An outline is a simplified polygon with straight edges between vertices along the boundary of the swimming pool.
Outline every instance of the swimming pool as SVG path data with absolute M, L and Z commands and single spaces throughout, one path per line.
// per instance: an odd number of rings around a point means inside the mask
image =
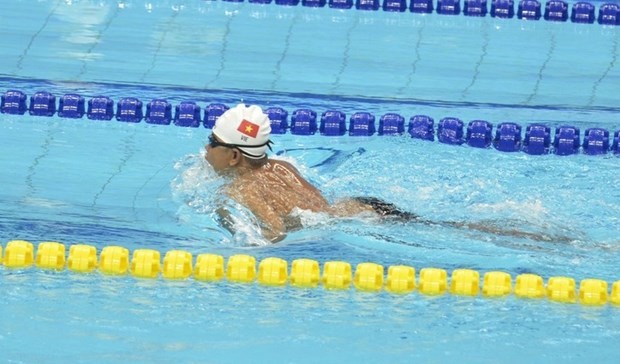
M 219 181 L 201 166 L 199 153 L 210 130 L 141 123 L 1 114 L 0 215 L 3 255 L 10 240 L 49 241 L 96 246 L 98 252 L 111 245 L 162 252 L 177 249 L 193 254 L 248 255 L 259 261 L 276 256 L 289 262 L 303 257 L 321 262 L 377 263 L 387 268 L 398 264 L 415 267 L 418 280 L 421 268 L 507 272 L 513 277 L 529 272 L 547 279 L 556 276 L 617 282 L 619 204 L 617 158 L 611 151 L 601 156 L 516 153 L 415 139 L 409 135 L 360 137 L 282 134 L 274 136 L 276 154 L 292 161 L 331 198 L 373 194 L 435 220 L 495 220 L 531 231 L 571 237 L 567 242 L 537 241 L 445 228 L 360 221 L 326 221 L 320 216 L 306 216 L 308 227 L 276 245 L 261 245 L 251 231 L 233 238 L 215 224 L 209 210 Z M 11 41 L 2 49 L 0 91 L 19 89 L 29 96 L 43 89 L 60 96 L 75 92 L 88 100 L 101 94 L 116 101 L 133 96 L 146 103 L 162 97 L 174 105 L 190 100 L 204 108 L 215 101 L 231 106 L 240 101 L 288 110 L 341 111 L 349 118 L 354 112 L 369 111 L 378 119 L 386 113 L 433 116 L 436 124 L 447 115 L 464 120 L 513 121 L 525 127 L 531 123 L 576 126 L 583 132 L 593 126 L 618 131 L 618 29 L 599 25 L 439 15 L 199 1 L 23 1 L 0 12 L 0 34 Z M 616 305 L 559 304 L 548 299 L 421 294 L 419 288 L 407 295 L 346 290 L 306 289 L 227 282 L 205 283 L 195 280 L 141 279 L 38 269 L 12 269 L 2 266 L 0 338 L 4 360 L 23 362 L 98 360 L 104 362 L 236 362 L 243 360 L 290 362 L 394 361 L 543 362 L 555 360 L 613 362 L 619 331 Z

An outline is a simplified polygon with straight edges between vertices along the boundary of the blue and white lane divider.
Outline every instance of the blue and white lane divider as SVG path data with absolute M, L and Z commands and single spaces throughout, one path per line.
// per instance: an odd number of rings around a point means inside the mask
M 595 4 L 584 1 L 572 2 L 569 12 L 569 2 L 562 0 L 547 0 L 542 7 L 541 1 L 535 0 L 519 0 L 516 5 L 514 0 L 393 0 L 248 0 L 249 3 L 260 5 L 272 4 L 291 7 L 300 5 L 305 7 L 318 8 L 328 7 L 338 10 L 354 9 L 363 11 L 408 12 L 415 14 L 430 14 L 434 12 L 441 15 L 457 16 L 462 14 L 465 16 L 482 18 L 488 15 L 494 18 L 533 21 L 543 20 L 553 22 L 569 22 L 583 24 L 592 24 L 597 23 L 604 26 L 615 26 L 620 25 L 620 5 L 615 2 L 608 2 L 599 5 L 597 13 Z M 241 3 L 245 0 L 222 0 L 231 3 Z
M 326 136 L 370 136 L 377 134 L 381 136 L 408 135 L 412 138 L 455 145 L 466 145 L 478 148 L 492 148 L 505 152 L 523 152 L 533 155 L 553 154 L 558 155 L 569 155 L 581 153 L 591 155 L 620 154 L 620 129 L 611 134 L 608 129 L 596 127 L 589 128 L 582 134 L 579 128 L 571 125 L 555 126 L 553 136 L 551 126 L 535 123 L 524 126 L 513 122 L 501 122 L 496 126 L 485 120 L 473 120 L 466 124 L 457 117 L 443 117 L 435 126 L 435 120 L 429 115 L 412 115 L 405 126 L 405 117 L 396 113 L 386 113 L 378 118 L 367 111 L 354 112 L 348 117 L 343 111 L 327 110 L 319 114 L 314 110 L 303 108 L 290 112 L 280 107 L 270 107 L 264 110 L 271 120 L 272 133 L 277 134 L 313 135 L 317 133 Z M 0 112 L 7 114 L 41 116 L 79 119 L 85 116 L 89 119 L 108 121 L 115 119 L 122 122 L 138 123 L 144 120 L 148 124 L 168 125 L 173 124 L 180 127 L 199 127 L 212 128 L 217 118 L 230 107 L 221 103 L 210 103 L 203 108 L 194 101 L 184 101 L 174 106 L 165 99 L 154 99 L 144 105 L 142 101 L 133 97 L 122 98 L 116 102 L 108 96 L 96 96 L 87 100 L 79 94 L 65 94 L 59 98 L 47 91 L 36 92 L 29 97 L 20 90 L 8 90 L 0 96 Z

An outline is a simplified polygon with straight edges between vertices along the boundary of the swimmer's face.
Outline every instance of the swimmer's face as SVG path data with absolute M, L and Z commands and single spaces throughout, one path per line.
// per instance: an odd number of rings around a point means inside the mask
M 236 165 L 238 156 L 240 152 L 234 148 L 232 148 L 221 142 L 213 133 L 209 138 L 209 143 L 205 145 L 206 154 L 205 159 L 214 169 L 217 172 L 221 172 Z

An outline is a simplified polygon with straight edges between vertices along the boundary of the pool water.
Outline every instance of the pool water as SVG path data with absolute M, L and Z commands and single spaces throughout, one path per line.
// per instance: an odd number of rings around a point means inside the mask
M 194 254 L 248 254 L 260 259 L 276 256 L 288 262 L 305 257 L 321 262 L 341 260 L 355 265 L 362 262 L 447 269 L 468 268 L 481 272 L 533 273 L 545 277 L 599 278 L 610 283 L 618 281 L 620 200 L 617 155 L 533 155 L 442 144 L 401 136 L 343 137 L 274 135 L 274 156 L 289 160 L 331 200 L 347 196 L 374 195 L 434 221 L 486 221 L 563 239 L 540 241 L 444 227 L 360 219 L 335 220 L 312 214 L 304 215 L 306 227 L 274 245 L 264 244 L 240 210 L 245 230 L 234 237 L 216 224 L 210 207 L 218 203 L 217 188 L 222 182 L 200 159 L 209 129 L 3 114 L 0 119 L 0 233 L 3 249 L 9 240 L 58 241 L 64 244 L 118 245 L 131 249 L 186 250 Z M 6 6 L 0 14 L 0 35 L 12 39 L 0 56 L 0 90 L 19 89 L 30 95 L 43 88 L 59 96 L 73 91 L 84 96 L 137 97 L 144 101 L 164 97 L 174 104 L 191 99 L 203 106 L 216 101 L 232 106 L 241 101 L 292 110 L 309 107 L 319 113 L 333 108 L 345 112 L 399 113 L 407 118 L 415 114 L 485 120 L 572 126 L 618 130 L 618 29 L 593 25 L 393 13 L 199 1 L 195 2 L 27 1 Z M 258 284 L 204 283 L 192 279 L 177 281 L 0 267 L 1 285 L 0 356 L 8 362 L 60 362 L 98 359 L 102 362 L 238 362 L 242 360 L 289 362 L 442 362 L 459 360 L 466 362 L 613 362 L 619 335 L 618 307 L 562 304 L 543 299 L 430 296 L 416 292 L 406 295 L 287 287 L 269 287 Z

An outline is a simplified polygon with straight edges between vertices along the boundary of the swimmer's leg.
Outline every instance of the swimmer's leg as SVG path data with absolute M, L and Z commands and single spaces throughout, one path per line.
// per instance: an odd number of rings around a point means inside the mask
M 560 235 L 553 235 L 522 230 L 515 227 L 511 227 L 504 221 L 498 221 L 486 220 L 477 222 L 438 221 L 427 220 L 413 213 L 401 210 L 395 205 L 377 198 L 371 197 L 356 197 L 354 200 L 369 206 L 378 214 L 383 217 L 390 217 L 395 218 L 400 221 L 421 223 L 428 225 L 435 225 L 476 231 L 501 236 L 520 238 L 526 238 L 534 241 L 566 243 L 576 240 L 568 236 Z
M 541 233 L 531 232 L 522 230 L 508 226 L 505 222 L 501 222 L 488 220 L 477 222 L 457 222 L 447 221 L 436 223 L 439 225 L 454 227 L 456 228 L 472 230 L 495 235 L 519 238 L 526 238 L 534 241 L 547 242 L 568 243 L 576 239 L 567 236 L 559 235 L 552 235 Z
M 486 220 L 477 222 L 439 221 L 434 221 L 425 219 L 413 213 L 401 210 L 397 206 L 393 204 L 374 197 L 355 197 L 353 200 L 365 205 L 370 206 L 379 216 L 390 218 L 394 218 L 398 221 L 419 223 L 427 225 L 432 225 L 477 231 L 494 235 L 519 238 L 526 238 L 534 241 L 567 243 L 576 239 L 567 236 L 559 235 L 553 235 L 541 233 L 525 231 L 517 228 L 508 226 L 506 222 Z

